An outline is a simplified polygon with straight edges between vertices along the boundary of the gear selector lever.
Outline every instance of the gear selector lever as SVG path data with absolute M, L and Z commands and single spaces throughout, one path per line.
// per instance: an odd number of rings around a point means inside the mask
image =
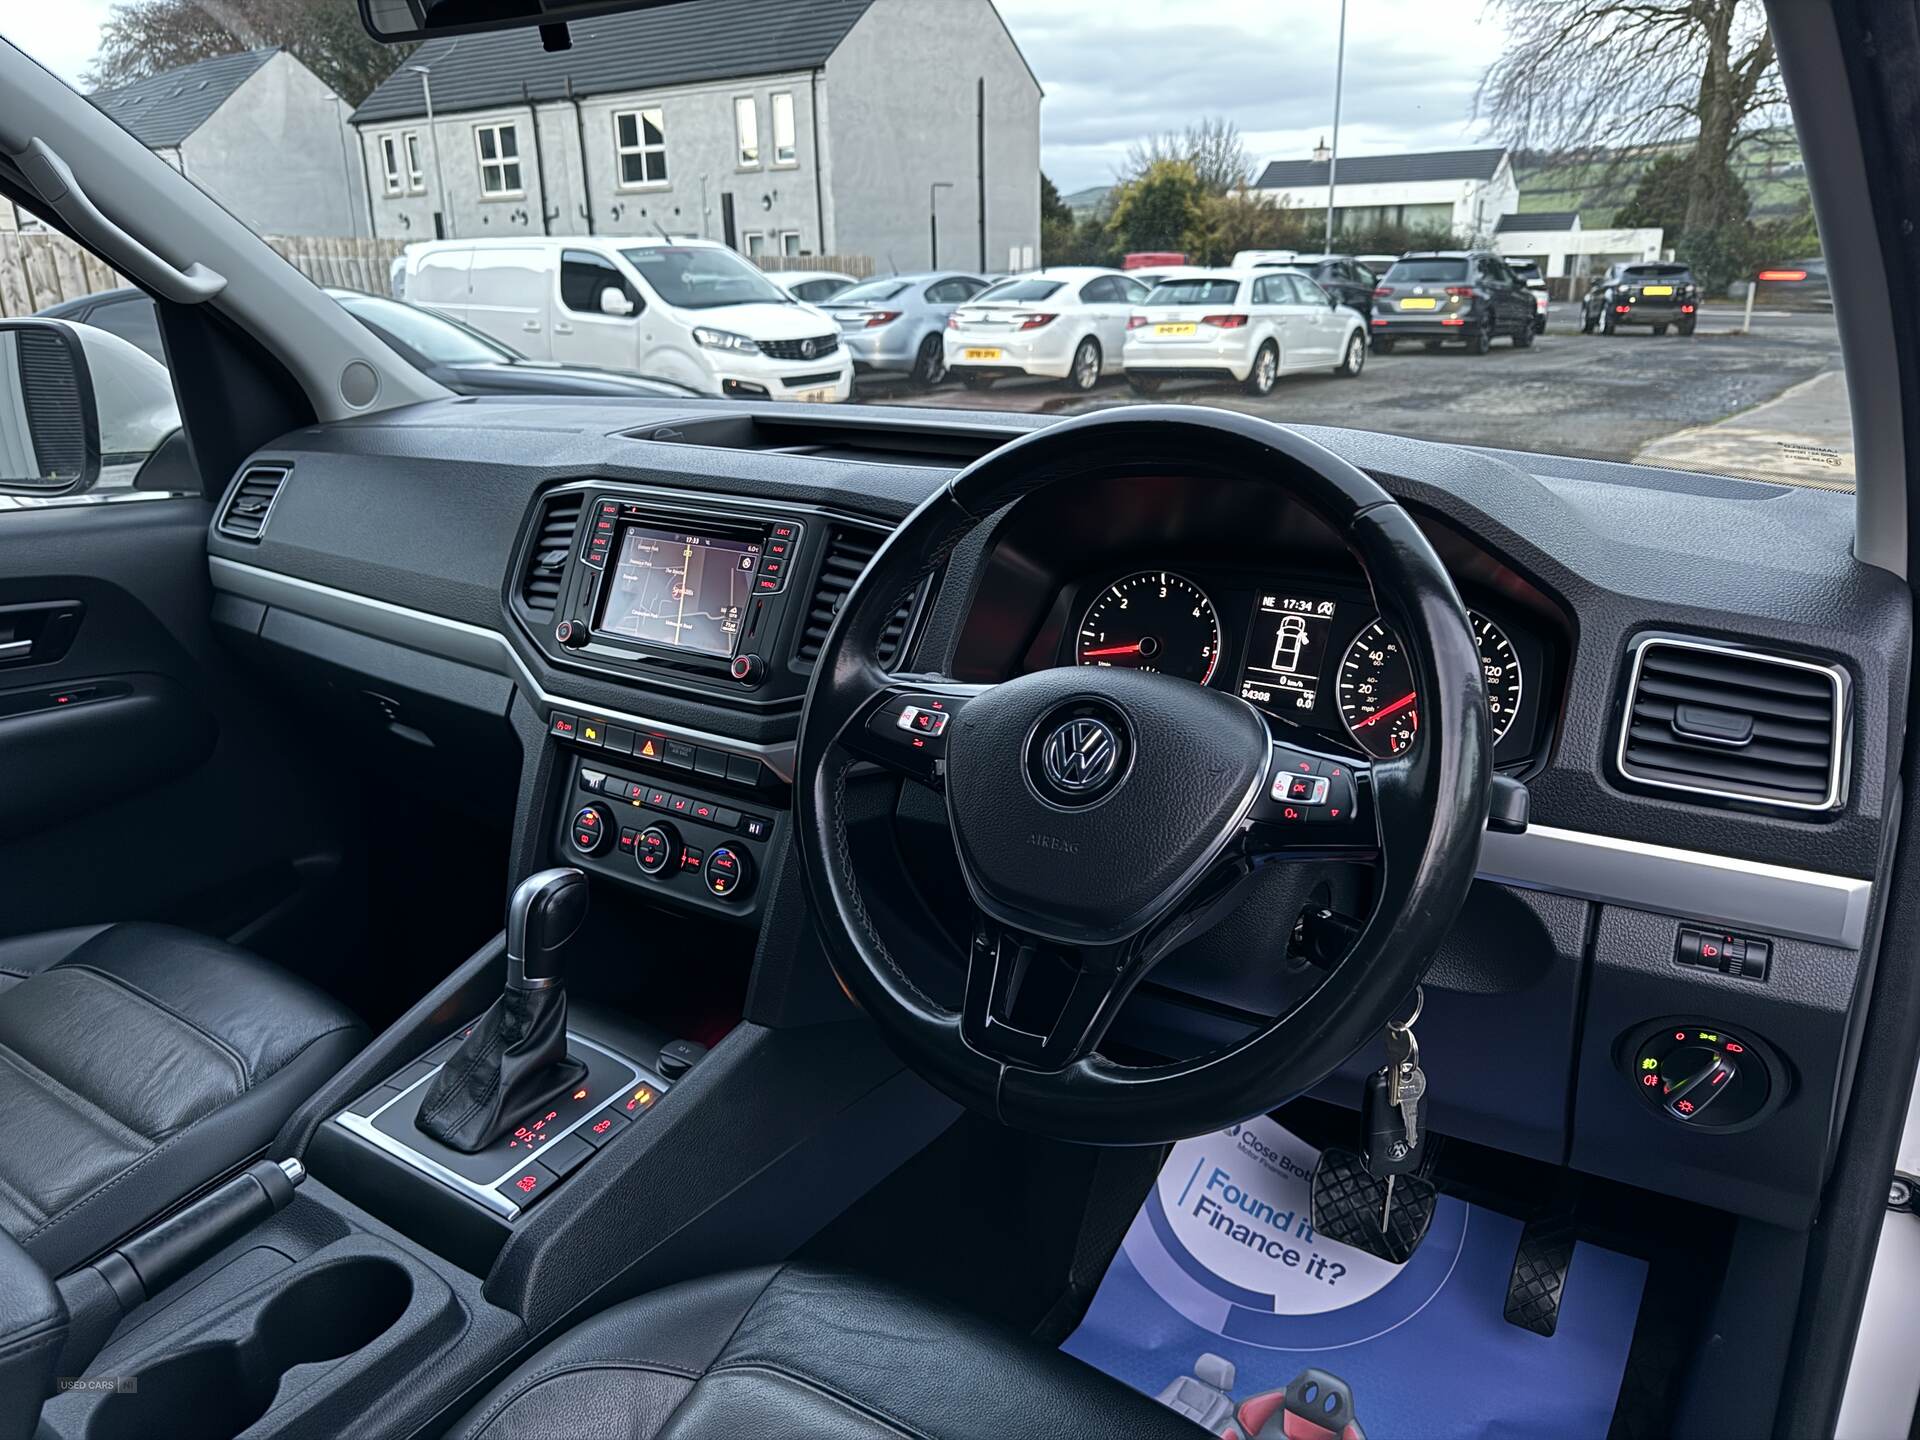
M 509 1131 L 525 1117 L 580 1084 L 587 1067 L 567 1055 L 567 1005 L 559 954 L 581 926 L 587 912 L 587 877 L 578 869 L 555 868 L 531 876 L 517 887 L 509 902 L 506 932 L 508 972 L 505 990 L 428 1086 L 415 1122 L 423 1133 L 463 1153 L 477 1153 Z

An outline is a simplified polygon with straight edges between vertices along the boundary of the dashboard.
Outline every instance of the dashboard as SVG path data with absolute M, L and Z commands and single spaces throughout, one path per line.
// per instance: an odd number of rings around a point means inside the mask
M 1416 517 L 1474 620 L 1500 768 L 1528 787 L 1528 832 L 1486 836 L 1474 896 L 1432 969 L 1420 1040 L 1435 1082 L 1432 1123 L 1449 1133 L 1790 1225 L 1811 1215 L 1844 1101 L 1891 823 L 1911 630 L 1901 582 L 1852 560 L 1849 497 L 1593 462 L 1465 450 L 1354 432 L 1308 431 L 1371 475 Z M 786 880 L 795 736 L 818 647 L 841 600 L 890 529 L 966 464 L 1047 419 L 900 410 L 794 417 L 712 401 L 454 401 L 282 437 L 234 476 L 278 475 L 268 523 L 251 539 L 210 531 L 214 615 L 224 639 L 311 703 L 374 719 L 348 731 L 417 782 L 464 794 L 482 774 L 514 781 L 516 866 L 577 862 L 642 902 L 756 928 L 761 965 L 796 955 L 813 921 Z M 895 664 L 980 683 L 1073 664 L 1138 665 L 1241 695 L 1310 748 L 1387 756 L 1419 741 L 1419 704 L 1361 571 L 1335 533 L 1257 477 L 1158 473 L 1095 477 L 1040 488 L 962 535 L 919 593 L 903 596 L 888 642 Z M 1224 1043 L 1288 999 L 1288 937 L 1304 907 L 1341 902 L 1343 880 L 1274 866 L 1246 907 L 1164 964 L 1130 1003 L 1129 1043 L 1150 1054 Z M 1814 746 L 1832 769 L 1807 805 L 1732 798 L 1621 763 L 1642 730 L 1667 731 L 1689 686 L 1757 710 L 1789 685 L 1767 663 L 1797 666 L 1792 716 L 1779 744 Z M 1655 1020 L 1737 1035 L 1773 1065 L 1765 1110 L 1710 1138 L 1643 1103 L 1630 1071 Z M 873 809 L 886 904 L 938 903 L 940 799 L 911 786 Z M 1750 973 L 1701 965 L 1705 934 L 1760 957 Z M 1326 1093 L 1350 1104 L 1364 1052 Z

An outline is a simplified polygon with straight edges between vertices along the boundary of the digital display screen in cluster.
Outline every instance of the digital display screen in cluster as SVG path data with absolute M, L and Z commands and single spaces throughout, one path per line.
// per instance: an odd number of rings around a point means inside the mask
M 1315 708 L 1337 603 L 1323 598 L 1269 593 L 1258 596 L 1249 626 L 1249 645 L 1239 684 L 1240 697 L 1272 713 L 1309 711 Z

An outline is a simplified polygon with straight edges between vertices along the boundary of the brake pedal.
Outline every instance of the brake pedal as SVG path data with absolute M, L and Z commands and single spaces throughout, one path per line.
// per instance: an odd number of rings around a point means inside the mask
M 1518 1244 L 1505 1302 L 1504 1317 L 1509 1323 L 1544 1337 L 1554 1336 L 1567 1273 L 1573 1254 L 1576 1237 L 1571 1213 L 1562 1209 L 1554 1214 L 1535 1218 L 1526 1224 Z

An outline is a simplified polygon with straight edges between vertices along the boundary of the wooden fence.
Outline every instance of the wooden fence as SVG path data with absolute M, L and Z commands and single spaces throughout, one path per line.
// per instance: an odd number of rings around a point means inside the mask
M 0 231 L 0 316 L 25 316 L 55 304 L 126 284 L 118 274 L 87 251 L 58 233 Z M 395 238 L 321 237 L 267 237 L 267 243 L 309 278 L 322 285 L 386 295 L 391 293 L 390 268 L 409 243 Z M 860 255 L 752 257 L 766 271 L 835 271 L 861 278 L 872 276 L 877 268 L 872 257 Z
M 28 316 L 48 306 L 127 283 L 122 277 L 83 248 L 55 232 L 0 232 L 0 316 Z M 322 285 L 388 295 L 391 262 L 403 252 L 405 242 L 395 239 L 370 239 L 362 237 L 266 237 L 269 244 L 305 275 Z

